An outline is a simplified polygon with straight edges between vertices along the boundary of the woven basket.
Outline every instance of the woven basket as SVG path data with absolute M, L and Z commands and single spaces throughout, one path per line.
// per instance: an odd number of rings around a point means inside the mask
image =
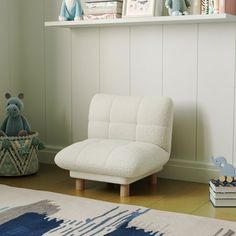
M 41 144 L 38 138 L 38 132 L 31 132 L 33 133 L 27 136 L 17 137 L 12 137 L 4 136 L 0 137 L 0 176 L 20 176 L 32 174 L 37 172 L 39 168 L 38 159 L 38 155 L 37 155 L 39 147 Z

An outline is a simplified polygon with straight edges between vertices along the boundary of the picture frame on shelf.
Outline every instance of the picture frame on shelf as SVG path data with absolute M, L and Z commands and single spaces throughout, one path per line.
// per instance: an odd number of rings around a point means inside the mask
M 122 17 L 143 17 L 154 16 L 155 14 L 155 0 L 124 0 L 123 2 L 123 6 Z

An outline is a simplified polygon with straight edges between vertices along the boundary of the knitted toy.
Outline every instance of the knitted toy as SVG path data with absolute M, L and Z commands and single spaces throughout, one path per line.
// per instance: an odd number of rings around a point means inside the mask
M 24 96 L 21 92 L 18 96 L 19 97 L 13 97 L 8 93 L 6 93 L 5 96 L 7 100 L 6 110 L 7 116 L 3 122 L 0 127 L 0 136 L 5 136 L 3 135 L 12 136 L 25 136 L 29 134 L 30 133 L 30 129 L 29 125 L 27 121 L 21 114 L 21 112 L 23 108 L 23 104 L 22 100 Z
M 63 0 L 62 2 L 60 14 L 59 19 L 59 21 L 69 21 L 76 20 L 74 21 L 80 20 L 82 19 L 83 13 L 83 12 L 80 1 L 78 0 Z
M 189 1 L 187 0 L 166 0 L 165 5 L 167 9 L 168 7 L 169 15 L 175 16 L 182 15 L 188 15 L 188 11 L 187 10 L 191 5 Z

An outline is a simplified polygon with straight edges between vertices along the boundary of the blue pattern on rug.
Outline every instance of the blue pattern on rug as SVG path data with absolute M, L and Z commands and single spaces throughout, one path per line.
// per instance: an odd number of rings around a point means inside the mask
M 129 221 L 119 226 L 119 228 L 114 231 L 110 233 L 106 234 L 106 236 L 122 236 L 120 235 L 129 236 L 149 236 L 154 235 L 159 232 L 158 231 L 156 232 L 150 231 L 146 232 L 142 229 L 136 229 L 138 228 L 131 226 L 133 227 L 128 227 Z M 165 235 L 162 233 L 158 235 L 161 236 Z
M 151 209 L 143 209 L 139 208 L 133 211 L 127 209 L 123 209 L 117 206 L 99 215 L 90 218 L 77 220 L 73 219 L 58 219 L 53 217 L 54 214 L 60 211 L 60 206 L 48 200 L 43 200 L 32 204 L 10 208 L 2 208 L 0 215 L 0 235 L 9 236 L 34 236 L 51 235 L 49 234 L 58 235 L 69 236 L 73 235 L 78 236 L 94 236 L 98 235 L 117 236 L 125 235 L 126 236 L 150 236 L 158 233 L 159 236 L 163 236 L 165 234 L 157 230 L 155 232 L 132 225 L 132 221 L 142 215 L 148 212 Z
M 126 218 L 124 223 L 120 223 L 116 228 L 116 230 L 111 232 L 111 233 L 106 234 L 106 236 L 119 236 L 123 235 L 128 236 L 149 236 L 153 235 L 159 231 L 155 232 L 151 231 L 145 232 L 144 229 L 138 229 L 135 227 L 130 227 L 128 226 L 131 221 L 135 218 L 141 215 L 146 213 L 146 212 L 150 210 L 148 209 L 142 212 L 137 211 L 132 213 L 130 216 Z M 159 234 L 161 236 L 165 234 Z
M 0 235 L 9 236 L 40 236 L 49 231 L 60 226 L 63 222 L 63 220 L 56 221 L 58 220 L 56 219 L 48 219 L 46 214 L 41 214 L 30 212 L 32 213 L 26 213 L 1 225 L 0 226 Z

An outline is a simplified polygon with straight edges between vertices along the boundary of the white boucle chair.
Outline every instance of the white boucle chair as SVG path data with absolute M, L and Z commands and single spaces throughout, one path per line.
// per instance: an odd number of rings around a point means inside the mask
M 70 171 L 70 176 L 76 179 L 76 187 L 79 191 L 84 189 L 84 180 L 92 180 L 120 184 L 120 197 L 129 196 L 129 184 L 147 176 L 151 175 L 152 183 L 156 184 L 157 177 L 156 173 L 161 170 L 170 157 L 173 116 L 173 104 L 170 98 L 166 97 L 145 97 L 119 96 L 102 94 L 98 94 L 93 97 L 90 105 L 88 127 L 88 139 L 73 144 L 65 148 L 58 153 L 55 158 L 55 163 L 60 167 Z

